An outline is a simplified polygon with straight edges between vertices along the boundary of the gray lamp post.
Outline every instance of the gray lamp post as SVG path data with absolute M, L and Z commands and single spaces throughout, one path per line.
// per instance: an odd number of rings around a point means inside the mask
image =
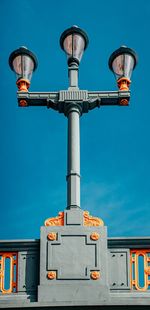
M 20 107 L 37 106 L 45 106 L 64 114 L 68 119 L 68 157 L 67 180 L 67 209 L 80 208 L 80 117 L 84 113 L 86 113 L 95 108 L 107 105 L 127 106 L 129 102 L 130 96 L 129 88 L 132 71 L 135 67 L 137 62 L 137 58 L 136 54 L 133 50 L 123 46 L 113 53 L 110 57 L 109 62 L 109 66 L 116 76 L 119 89 L 118 91 L 96 91 L 80 90 L 78 87 L 78 71 L 80 62 L 84 51 L 88 44 L 88 38 L 86 33 L 75 25 L 62 33 L 60 40 L 61 47 L 66 53 L 68 61 L 69 88 L 66 90 L 61 90 L 58 92 L 28 92 L 32 73 L 37 68 L 37 60 L 34 54 L 24 47 L 19 48 L 10 55 L 9 60 L 10 67 L 17 74 L 18 98 L 18 103 Z
M 113 290 L 117 288 L 118 290 L 129 289 L 129 273 L 127 270 L 129 253 L 120 254 L 120 251 L 112 253 L 108 252 L 107 243 L 107 230 L 102 220 L 98 218 L 91 216 L 88 211 L 81 210 L 80 205 L 80 117 L 91 110 L 103 106 L 113 105 L 124 106 L 129 105 L 130 93 L 129 89 L 131 74 L 137 63 L 137 57 L 134 51 L 124 46 L 115 51 L 110 57 L 109 62 L 109 66 L 117 78 L 118 91 L 96 91 L 80 90 L 78 86 L 78 71 L 80 62 L 84 51 L 88 44 L 88 38 L 85 32 L 76 26 L 74 26 L 64 31 L 60 38 L 60 45 L 67 55 L 68 63 L 69 87 L 67 90 L 61 90 L 57 92 L 28 92 L 32 74 L 37 66 L 37 60 L 33 53 L 23 46 L 10 55 L 9 62 L 11 69 L 17 74 L 18 98 L 18 103 L 20 107 L 36 106 L 45 106 L 65 115 L 68 119 L 68 156 L 67 179 L 67 204 L 65 212 L 60 212 L 58 217 L 47 219 L 41 228 L 40 239 L 40 272 L 37 299 L 40 304 L 46 302 L 53 307 L 55 306 L 71 306 L 94 305 L 113 304 L 113 298 L 109 286 Z M 121 267 L 123 271 L 116 275 L 119 261 L 121 261 Z M 111 263 L 112 265 L 112 280 L 109 276 Z M 26 261 L 23 266 L 29 266 Z M 20 290 L 22 293 L 22 285 Z

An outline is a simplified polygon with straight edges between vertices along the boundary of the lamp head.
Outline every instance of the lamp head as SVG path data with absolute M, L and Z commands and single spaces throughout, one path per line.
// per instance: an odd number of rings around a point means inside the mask
M 109 67 L 111 71 L 115 74 L 117 80 L 118 86 L 120 90 L 128 90 L 131 81 L 130 80 L 132 73 L 137 63 L 137 56 L 136 52 L 132 49 L 125 46 L 121 46 L 120 48 L 113 52 L 109 59 Z
M 63 32 L 60 38 L 60 45 L 67 55 L 68 61 L 68 65 L 74 62 L 75 62 L 78 66 L 80 62 L 84 51 L 87 47 L 89 41 L 86 32 L 77 26 L 72 26 L 72 27 L 68 29 Z
M 24 48 L 23 46 L 18 49 L 12 52 L 9 58 L 9 63 L 11 70 L 15 72 L 16 73 L 17 81 L 17 83 L 16 81 L 19 90 L 22 91 L 27 91 L 30 85 L 30 83 L 33 71 L 36 69 L 38 64 L 36 56 L 30 51 L 25 47 Z

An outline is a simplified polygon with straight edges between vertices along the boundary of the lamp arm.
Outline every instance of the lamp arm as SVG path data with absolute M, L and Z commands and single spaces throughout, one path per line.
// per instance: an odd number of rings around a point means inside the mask
M 88 111 L 101 106 L 128 105 L 130 98 L 130 91 L 103 91 L 105 92 L 97 91 L 90 91 L 74 89 L 63 90 L 65 91 L 53 92 L 24 92 L 20 91 L 17 93 L 18 97 L 18 103 L 20 107 L 22 101 L 26 101 L 26 105 L 23 106 L 45 106 L 54 110 L 56 110 L 60 113 L 65 113 L 66 107 L 69 102 L 76 102 L 81 108 L 83 113 L 87 113 Z

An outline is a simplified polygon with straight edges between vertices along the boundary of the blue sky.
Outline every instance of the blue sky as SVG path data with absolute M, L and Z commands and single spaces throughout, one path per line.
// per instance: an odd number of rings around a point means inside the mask
M 107 226 L 109 236 L 150 236 L 149 220 L 150 216 L 150 163 L 150 145 L 149 138 L 150 130 L 149 73 L 150 69 L 149 60 L 150 42 L 149 38 L 150 22 L 150 0 L 126 0 L 123 4 L 118 0 L 95 0 L 91 1 L 83 0 L 70 1 L 32 0 L 0 0 L 0 19 L 1 38 L 0 57 L 1 91 L 0 136 L 1 145 L 0 160 L 0 189 L 1 214 L 0 239 L 39 238 L 40 228 L 46 218 L 55 216 L 66 208 L 66 180 L 67 119 L 60 114 L 45 108 L 26 108 L 22 109 L 17 106 L 15 78 L 8 65 L 8 59 L 11 52 L 20 46 L 25 45 L 36 54 L 40 65 L 32 78 L 30 91 L 55 91 L 68 88 L 67 65 L 65 55 L 59 46 L 59 39 L 62 32 L 72 25 L 78 25 L 86 31 L 89 37 L 89 45 L 80 64 L 79 85 L 80 89 L 97 90 L 117 90 L 115 79 L 108 67 L 108 58 L 113 51 L 123 44 L 135 49 L 139 57 L 139 62 L 132 76 L 130 107 L 103 107 L 90 112 L 81 118 L 81 208 L 90 211 L 91 214 L 102 218 Z

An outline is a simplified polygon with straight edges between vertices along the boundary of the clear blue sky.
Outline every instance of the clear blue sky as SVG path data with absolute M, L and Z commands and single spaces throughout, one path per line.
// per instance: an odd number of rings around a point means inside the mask
M 11 52 L 20 46 L 25 45 L 37 55 L 39 62 L 38 68 L 33 76 L 30 91 L 53 91 L 68 88 L 66 56 L 59 46 L 59 37 L 65 29 L 75 24 L 84 29 L 89 37 L 89 45 L 84 55 L 80 66 L 79 85 L 81 89 L 96 90 L 117 90 L 116 83 L 113 75 L 108 68 L 108 59 L 111 53 L 121 45 L 126 45 L 136 50 L 139 57 L 139 63 L 132 76 L 130 107 L 103 107 L 81 117 L 81 207 L 85 210 L 89 210 L 91 214 L 102 218 L 107 226 L 109 236 L 150 236 L 150 163 L 150 101 L 149 96 L 150 74 L 150 42 L 149 38 L 150 24 L 150 0 L 128 0 L 122 2 L 115 0 L 95 0 L 91 1 L 85 0 L 68 1 L 36 0 L 0 0 L 0 22 L 1 36 L 0 53 L 1 93 L 0 130 L 0 141 L 1 145 L 0 158 L 0 202 L 1 206 L 0 227 L 0 239 L 39 238 L 40 228 L 46 218 L 55 216 L 66 208 L 66 155 L 67 119 L 60 114 L 45 108 L 26 108 L 22 109 L 17 106 L 15 78 L 8 65 L 8 59 Z

